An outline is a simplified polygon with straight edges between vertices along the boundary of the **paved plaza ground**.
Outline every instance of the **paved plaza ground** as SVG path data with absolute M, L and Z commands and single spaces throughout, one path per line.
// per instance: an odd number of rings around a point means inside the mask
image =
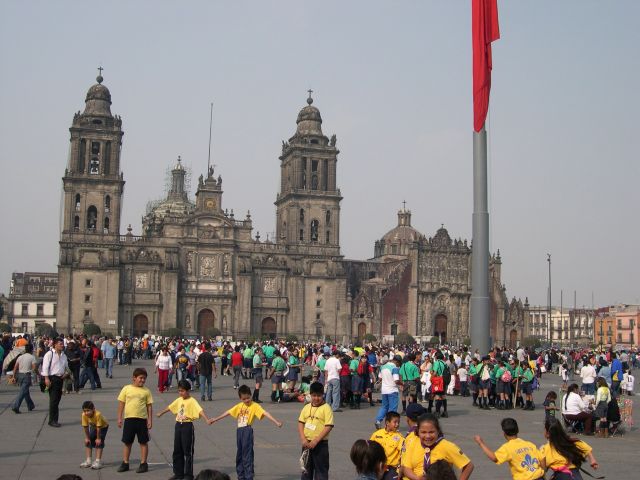
M 3 381 L 0 390 L 0 479 L 54 479 L 62 473 L 76 473 L 87 479 L 137 478 L 142 477 L 157 479 L 168 478 L 172 475 L 171 464 L 174 418 L 169 414 L 154 420 L 150 445 L 150 473 L 136 475 L 135 470 L 139 461 L 139 448 L 134 448 L 131 461 L 132 470 L 122 474 L 115 473 L 121 459 L 121 432 L 117 426 L 117 396 L 121 387 L 130 381 L 132 366 L 115 366 L 113 379 L 103 378 L 103 389 L 62 396 L 60 418 L 63 427 L 57 429 L 47 426 L 48 397 L 32 386 L 32 396 L 36 404 L 36 410 L 28 414 L 23 403 L 21 416 L 14 414 L 8 406 L 17 390 Z M 471 399 L 456 397 L 449 400 L 450 418 L 441 420 L 446 437 L 460 446 L 476 465 L 472 479 L 510 479 L 507 466 L 493 466 L 473 441 L 473 434 L 481 434 L 494 450 L 504 441 L 498 424 L 501 418 L 508 415 L 518 419 L 522 437 L 540 445 L 544 443 L 543 430 L 544 411 L 540 409 L 530 412 L 520 411 L 478 411 L 470 407 Z M 286 480 L 299 478 L 298 460 L 300 451 L 297 432 L 297 420 L 302 403 L 272 404 L 265 389 L 263 407 L 285 423 L 281 430 L 265 419 L 255 425 L 256 478 L 268 480 Z M 363 406 L 361 410 L 348 410 L 336 414 L 336 425 L 330 437 L 330 477 L 337 479 L 355 478 L 355 471 L 348 455 L 352 443 L 359 438 L 369 438 L 374 428 L 375 409 Z M 209 427 L 202 421 L 196 422 L 195 472 L 205 468 L 214 468 L 225 472 L 235 479 L 235 424 L 228 418 Z M 620 438 L 601 439 L 592 437 L 588 439 L 601 466 L 600 475 L 606 475 L 608 479 L 636 478 L 639 467 L 640 438 L 638 430 L 634 429 Z M 84 460 L 83 435 L 80 423 L 81 403 L 91 399 L 111 423 L 104 453 L 105 467 L 97 472 L 77 467 Z M 209 416 L 219 415 L 238 401 L 231 377 L 214 378 L 214 401 L 202 403 Z M 175 390 L 162 395 L 155 392 L 156 376 L 151 374 L 147 383 L 154 393 L 154 411 L 158 412 L 177 396 Z M 555 376 L 543 379 L 543 389 L 535 395 L 537 403 L 541 405 L 543 392 L 558 387 Z M 134 361 L 134 366 L 144 366 L 152 373 L 152 361 Z M 246 383 L 253 388 L 252 379 Z

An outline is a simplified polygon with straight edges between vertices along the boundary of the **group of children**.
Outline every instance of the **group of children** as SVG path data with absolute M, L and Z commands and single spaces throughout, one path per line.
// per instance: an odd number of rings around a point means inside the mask
M 394 480 L 400 478 L 411 480 L 449 480 L 456 479 L 455 469 L 460 470 L 460 479 L 465 480 L 469 478 L 474 468 L 473 464 L 456 444 L 445 439 L 438 419 L 428 412 L 412 418 L 408 411 L 407 419 L 410 429 L 405 438 L 399 431 L 400 415 L 390 411 L 385 418 L 385 427 L 373 433 L 369 440 L 358 440 L 353 444 L 350 455 L 358 474 L 357 480 Z M 497 464 L 508 463 L 513 480 L 544 480 L 546 470 L 552 470 L 552 480 L 581 480 L 582 463 L 588 462 L 593 469 L 600 468 L 589 445 L 577 439 L 569 437 L 558 420 L 551 417 L 545 420 L 544 433 L 547 443 L 539 449 L 531 442 L 519 438 L 519 426 L 514 418 L 504 418 L 500 423 L 506 442 L 495 451 L 491 450 L 479 434 L 473 438 L 490 460 Z M 417 405 L 414 409 L 423 408 Z

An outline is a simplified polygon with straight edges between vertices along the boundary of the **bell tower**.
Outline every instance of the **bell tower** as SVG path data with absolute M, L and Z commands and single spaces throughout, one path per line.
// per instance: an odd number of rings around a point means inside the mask
M 110 110 L 111 96 L 107 87 L 102 84 L 104 78 L 99 74 L 96 84 L 90 87 L 86 95 L 84 112 L 75 113 L 70 131 L 70 152 L 68 164 L 63 178 L 64 196 L 64 207 L 62 239 L 78 234 L 97 235 L 106 240 L 116 240 L 120 232 L 121 203 L 124 185 L 123 177 L 120 168 L 120 156 L 123 132 L 121 118 L 112 115 Z
M 319 110 L 314 105 L 310 89 L 307 104 L 298 114 L 296 132 L 287 142 L 283 142 L 280 159 L 281 171 L 280 191 L 275 202 L 277 209 L 277 242 L 292 245 L 314 246 L 323 253 L 334 255 L 340 255 L 339 238 L 340 210 L 341 193 L 336 184 L 336 169 L 338 150 L 336 146 L 336 135 L 329 138 L 324 135 L 321 128 L 322 120 Z
M 105 332 L 116 332 L 120 323 L 119 312 L 120 292 L 120 236 L 121 208 L 124 182 L 120 167 L 120 156 L 123 133 L 121 118 L 110 113 L 111 96 L 107 87 L 103 85 L 103 75 L 98 75 L 96 84 L 90 87 L 86 95 L 84 111 L 75 113 L 70 130 L 70 150 L 67 165 L 62 179 L 64 195 L 60 244 L 60 258 L 58 266 L 58 282 L 57 325 L 58 331 L 68 333 L 81 332 L 85 324 L 96 324 Z

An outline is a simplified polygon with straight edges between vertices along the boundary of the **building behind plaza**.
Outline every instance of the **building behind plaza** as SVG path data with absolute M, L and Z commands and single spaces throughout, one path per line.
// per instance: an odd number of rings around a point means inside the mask
M 397 225 L 375 242 L 371 260 L 345 260 L 340 249 L 340 205 L 343 193 L 339 189 L 337 136 L 323 134 L 321 114 L 310 96 L 298 114 L 294 134 L 281 145 L 279 190 L 276 196 L 275 237 L 262 240 L 253 230 L 252 214 L 235 212 L 223 203 L 223 178 L 211 167 L 198 177 L 195 198 L 191 196 L 188 183 L 189 173 L 179 158 L 172 164 L 167 197 L 151 204 L 142 221 L 142 236 L 121 224 L 125 164 L 121 164 L 123 120 L 111 112 L 111 95 L 100 76 L 86 94 L 84 110 L 75 113 L 70 130 L 70 152 L 63 178 L 64 193 L 57 288 L 56 329 L 61 332 L 81 332 L 85 324 L 94 323 L 104 332 L 130 335 L 159 334 L 175 327 L 185 334 L 219 334 L 237 339 L 271 337 L 328 338 L 346 342 L 369 335 L 388 339 L 405 332 L 424 340 L 435 337 L 444 342 L 462 343 L 469 337 L 472 245 L 466 240 L 453 237 L 443 225 L 432 235 L 425 235 L 411 225 L 411 211 L 404 206 L 398 211 Z M 498 250 L 490 259 L 490 333 L 493 343 L 515 345 L 526 337 L 527 303 L 514 298 L 508 299 L 501 275 L 502 259 Z

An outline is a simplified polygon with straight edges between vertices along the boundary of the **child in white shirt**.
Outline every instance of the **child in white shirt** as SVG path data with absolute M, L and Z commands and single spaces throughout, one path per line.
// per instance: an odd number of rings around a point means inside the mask
M 469 396 L 468 389 L 468 372 L 464 363 L 462 363 L 457 371 L 457 373 L 460 383 L 460 395 L 464 397 Z
M 629 395 L 633 395 L 633 392 L 635 380 L 634 376 L 629 372 L 625 372 L 623 378 L 623 382 L 621 385 L 621 389 L 627 393 Z
M 422 373 L 421 380 L 421 386 L 423 400 L 428 398 L 428 393 L 430 389 L 431 385 L 430 376 L 430 372 L 431 371 L 427 370 Z

